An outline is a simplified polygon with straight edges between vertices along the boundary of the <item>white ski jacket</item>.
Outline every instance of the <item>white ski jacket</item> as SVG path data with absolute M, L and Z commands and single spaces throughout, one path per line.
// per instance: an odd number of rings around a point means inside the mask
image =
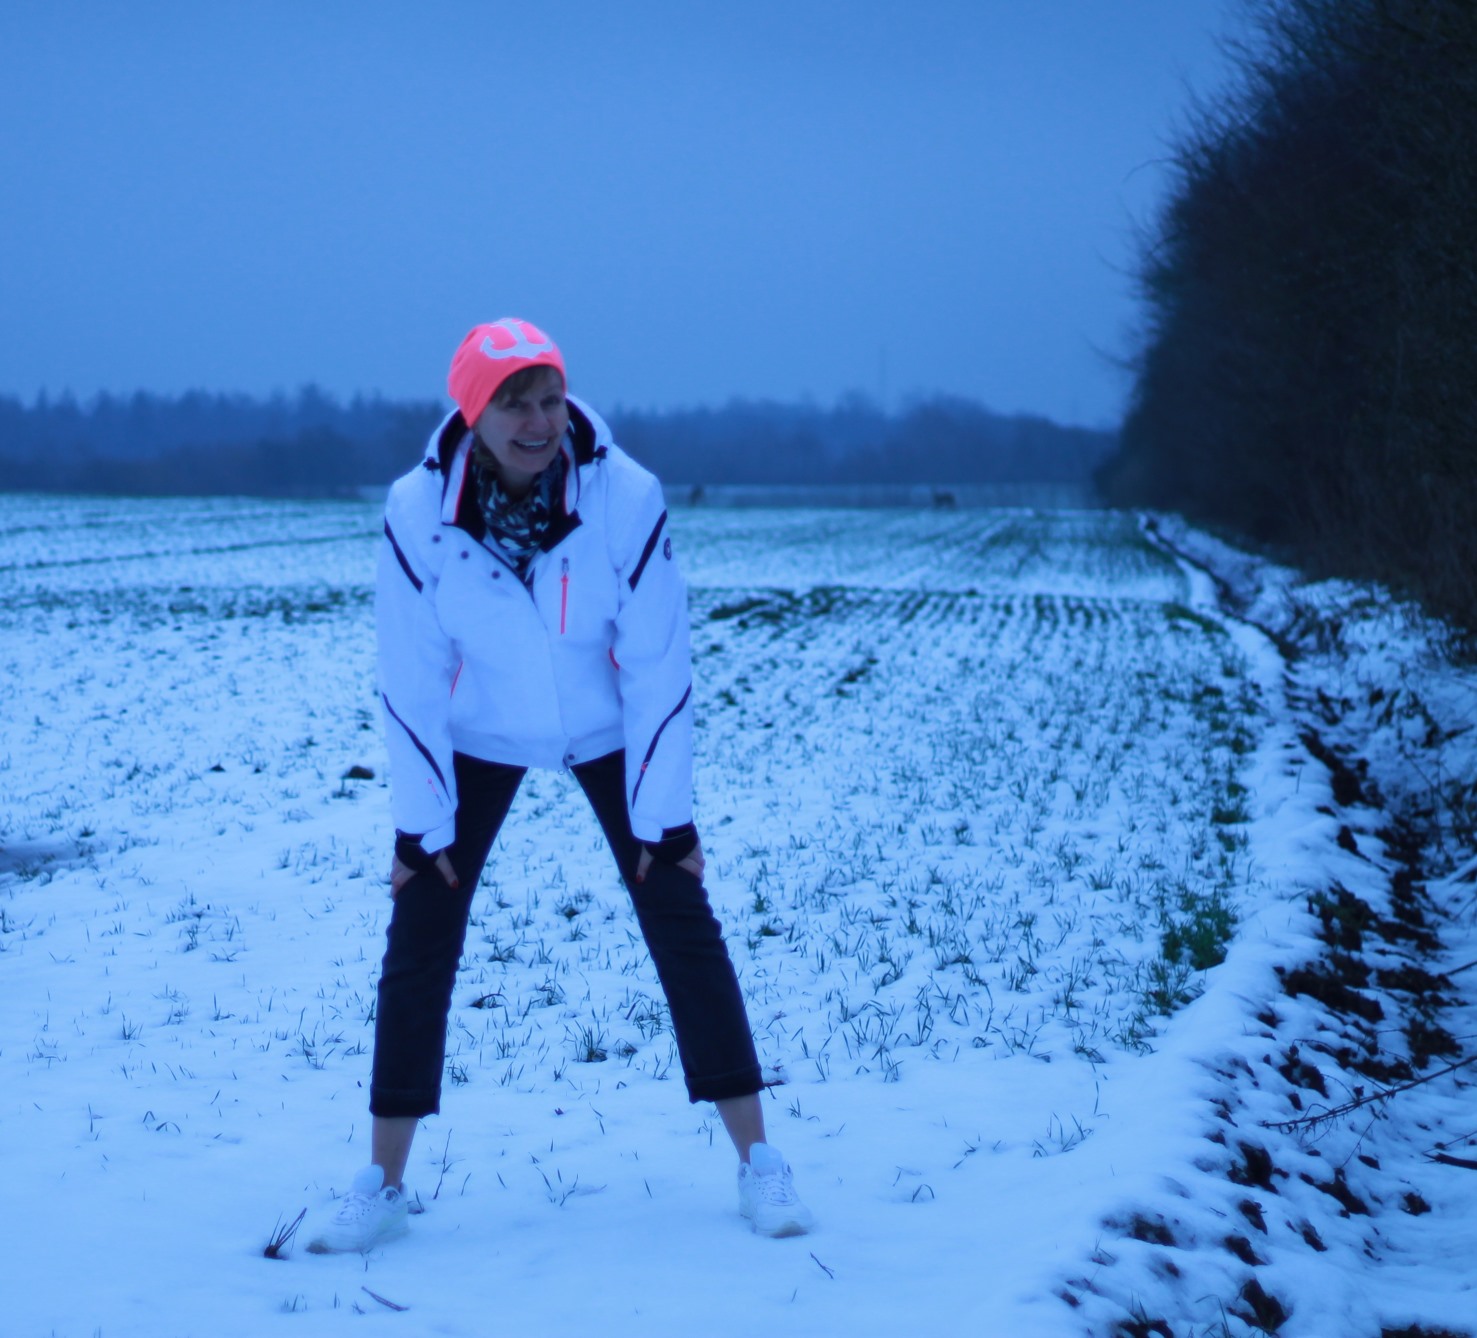
M 618 448 L 600 417 L 571 396 L 565 491 L 524 584 L 486 533 L 468 468 L 473 435 L 457 411 L 434 431 L 423 463 L 390 489 L 378 569 L 376 605 L 379 679 L 391 767 L 392 812 L 397 830 L 422 835 L 423 848 L 433 852 L 452 842 L 457 801 L 452 751 L 510 765 L 559 768 L 625 749 L 627 797 L 634 835 L 651 843 L 692 821 L 692 690 L 686 588 L 674 559 L 658 480 Z

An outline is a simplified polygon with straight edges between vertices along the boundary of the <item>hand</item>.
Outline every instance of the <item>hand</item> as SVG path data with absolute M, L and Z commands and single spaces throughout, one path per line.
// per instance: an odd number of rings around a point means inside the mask
M 700 840 L 690 853 L 677 863 L 675 867 L 685 869 L 701 882 L 703 878 L 705 867 L 705 861 Z M 643 882 L 646 874 L 653 862 L 653 856 L 646 845 L 642 844 L 639 855 L 636 877 L 638 883 Z
M 391 895 L 392 901 L 409 880 L 415 876 L 415 871 L 398 858 L 393 857 L 390 878 Z M 447 885 L 453 889 L 459 889 L 459 880 L 444 848 L 435 856 L 435 867 L 441 874 Z

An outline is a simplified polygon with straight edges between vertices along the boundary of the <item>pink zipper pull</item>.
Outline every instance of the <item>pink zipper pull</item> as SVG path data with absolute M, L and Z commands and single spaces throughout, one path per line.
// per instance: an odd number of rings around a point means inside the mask
M 568 556 L 561 558 L 561 604 L 560 635 L 565 635 L 569 578 L 569 561 Z

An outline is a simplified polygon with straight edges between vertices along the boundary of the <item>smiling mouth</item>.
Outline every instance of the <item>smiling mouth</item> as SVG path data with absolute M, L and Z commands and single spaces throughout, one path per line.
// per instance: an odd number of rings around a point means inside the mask
M 536 441 L 513 440 L 512 445 L 525 453 L 537 453 L 546 449 L 557 442 L 557 438 L 553 437 Z

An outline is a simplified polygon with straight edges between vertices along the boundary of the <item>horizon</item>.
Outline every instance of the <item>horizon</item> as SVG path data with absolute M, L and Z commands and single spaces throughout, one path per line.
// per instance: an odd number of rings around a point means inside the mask
M 800 413 L 836 414 L 849 411 L 871 413 L 887 420 L 901 420 L 920 409 L 940 404 L 956 404 L 1005 421 L 1038 421 L 1064 430 L 1117 435 L 1122 423 L 1095 425 L 1065 422 L 1033 411 L 1006 412 L 972 396 L 948 391 L 920 392 L 900 398 L 898 403 L 886 407 L 862 390 L 845 390 L 827 402 L 808 395 L 786 400 L 736 394 L 721 403 L 696 403 L 659 406 L 615 403 L 598 411 L 607 419 L 638 415 L 664 417 L 760 408 Z M 359 403 L 400 409 L 433 407 L 446 414 L 454 407 L 447 396 L 392 396 L 377 392 L 355 392 L 344 396 L 309 381 L 290 390 L 274 390 L 266 393 L 193 387 L 175 392 L 160 392 L 140 388 L 124 391 L 101 389 L 82 397 L 65 388 L 56 392 L 41 390 L 29 397 L 0 390 L 0 402 L 15 402 L 25 414 L 69 407 L 85 415 L 95 413 L 102 403 L 125 404 L 141 396 L 169 407 L 194 398 L 259 407 L 281 400 L 292 406 L 308 397 L 320 398 L 336 410 L 350 411 Z

